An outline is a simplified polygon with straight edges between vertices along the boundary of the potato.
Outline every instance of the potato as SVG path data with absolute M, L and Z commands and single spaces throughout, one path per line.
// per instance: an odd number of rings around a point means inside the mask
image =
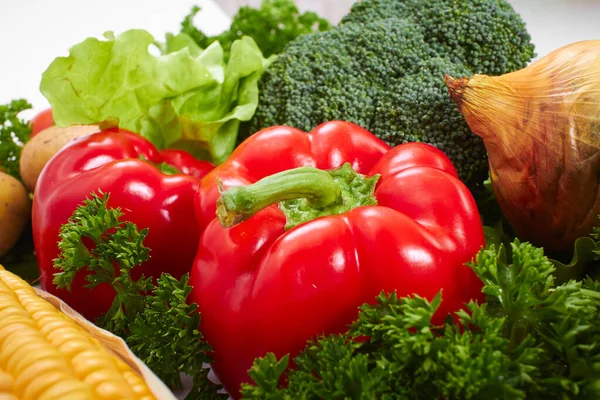
M 75 125 L 64 128 L 53 126 L 43 130 L 26 143 L 22 151 L 20 161 L 20 173 L 23 181 L 28 190 L 33 192 L 39 176 L 47 162 L 61 149 L 68 143 L 76 138 L 100 131 L 99 127 L 94 125 Z
M 5 256 L 19 238 L 23 231 L 31 215 L 31 203 L 28 192 L 21 182 L 12 176 L 0 171 L 0 257 Z

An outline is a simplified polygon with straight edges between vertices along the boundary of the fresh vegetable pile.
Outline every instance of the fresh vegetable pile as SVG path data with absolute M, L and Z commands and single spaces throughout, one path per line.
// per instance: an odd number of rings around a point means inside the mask
M 190 399 L 336 399 L 359 398 L 464 399 L 600 399 L 600 199 L 598 195 L 600 103 L 599 42 L 591 40 L 565 46 L 529 65 L 535 51 L 524 22 L 505 0 L 362 0 L 335 26 L 312 12 L 301 13 L 293 0 L 264 0 L 259 8 L 242 7 L 224 33 L 211 37 L 193 24 L 198 6 L 184 17 L 179 31 L 158 39 L 139 28 L 85 40 L 47 66 L 39 88 L 52 105 L 27 122 L 19 114 L 31 106 L 23 99 L 0 107 L 0 285 L 0 393 L 20 399 L 58 396 L 174 398 L 170 390 Z M 85 360 L 83 343 L 94 347 L 95 360 Z

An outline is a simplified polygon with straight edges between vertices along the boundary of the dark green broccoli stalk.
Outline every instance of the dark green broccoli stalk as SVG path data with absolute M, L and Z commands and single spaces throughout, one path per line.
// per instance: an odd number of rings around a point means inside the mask
M 442 76 L 450 72 L 453 76 L 470 75 L 474 73 L 500 74 L 523 67 L 534 56 L 532 44 L 522 21 L 505 0 L 437 0 L 426 2 L 414 0 L 365 0 L 355 4 L 340 25 L 327 32 L 304 35 L 291 42 L 266 71 L 259 84 L 260 94 L 259 105 L 254 118 L 242 128 L 241 139 L 263 128 L 275 125 L 289 125 L 308 131 L 326 120 L 341 119 L 359 124 L 392 145 L 415 141 L 430 143 L 442 149 L 453 161 L 462 179 L 475 187 L 488 177 L 487 155 L 481 140 L 473 135 L 448 95 Z

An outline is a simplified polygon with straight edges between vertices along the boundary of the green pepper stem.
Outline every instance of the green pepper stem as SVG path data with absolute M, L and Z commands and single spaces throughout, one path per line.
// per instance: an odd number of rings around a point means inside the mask
M 301 167 L 294 169 L 288 170 L 266 177 L 251 185 L 231 187 L 222 192 L 217 202 L 217 217 L 222 225 L 227 228 L 234 226 L 249 218 L 258 212 L 271 205 L 287 200 L 305 198 L 311 207 L 322 209 L 342 201 L 342 194 L 339 186 L 329 172 L 311 167 Z

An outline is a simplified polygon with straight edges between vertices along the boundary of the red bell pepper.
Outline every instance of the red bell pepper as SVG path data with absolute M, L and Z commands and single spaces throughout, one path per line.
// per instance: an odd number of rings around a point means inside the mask
M 237 397 L 241 382 L 249 382 L 247 372 L 255 358 L 273 351 L 279 358 L 288 352 L 293 358 L 314 335 L 344 331 L 356 317 L 359 305 L 373 301 L 381 291 L 395 291 L 401 296 L 416 294 L 430 299 L 442 290 L 443 302 L 435 317 L 437 323 L 472 299 L 483 301 L 482 284 L 469 267 L 465 266 L 484 244 L 483 229 L 475 202 L 466 186 L 460 181 L 450 160 L 438 149 L 422 143 L 403 144 L 392 149 L 366 130 L 347 122 L 332 121 L 321 125 L 308 134 L 290 127 L 272 127 L 255 134 L 241 144 L 225 163 L 217 167 L 202 180 L 197 196 L 197 217 L 203 233 L 189 283 L 194 287 L 191 297 L 202 314 L 201 330 L 213 348 L 214 370 L 229 392 Z
M 70 291 L 59 289 L 52 283 L 54 273 L 53 260 L 58 254 L 59 231 L 62 224 L 66 223 L 73 212 L 91 193 L 100 191 L 110 194 L 109 206 L 120 207 L 125 215 L 124 219 L 133 222 L 140 228 L 150 228 L 144 244 L 150 248 L 150 259 L 141 266 L 133 269 L 132 274 L 135 280 L 143 272 L 145 276 L 158 277 L 161 272 L 168 272 L 177 277 L 189 272 L 194 260 L 201 229 L 194 222 L 194 195 L 200 181 L 214 166 L 207 162 L 197 160 L 187 153 L 179 150 L 158 151 L 149 141 L 135 134 L 120 130 L 108 130 L 80 138 L 65 147 L 48 162 L 38 180 L 33 201 L 32 224 L 35 250 L 41 276 L 40 284 L 43 289 L 60 297 L 91 321 L 108 310 L 114 298 L 114 292 L 108 284 L 102 284 L 91 290 L 82 286 L 86 284 L 84 270 L 76 276 Z M 179 172 L 170 175 L 161 171 L 158 167 L 174 166 Z

